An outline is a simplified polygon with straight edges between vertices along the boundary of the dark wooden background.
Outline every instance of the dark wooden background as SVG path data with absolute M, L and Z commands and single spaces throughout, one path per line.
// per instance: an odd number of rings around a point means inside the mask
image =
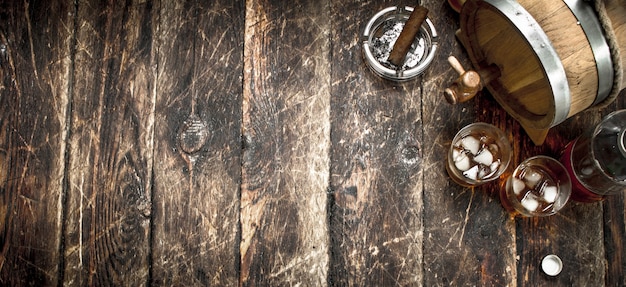
M 392 5 L 416 5 L 416 1 L 299 0 L 289 1 L 253 0 L 186 1 L 182 0 L 72 1 L 1 0 L 0 9 L 0 284 L 15 286 L 84 285 L 240 286 L 626 286 L 624 195 L 591 204 L 571 203 L 558 215 L 541 219 L 511 218 L 500 205 L 496 183 L 473 189 L 458 187 L 447 176 L 444 164 L 446 151 L 455 132 L 468 123 L 479 121 L 491 122 L 506 131 L 515 147 L 513 165 L 534 154 L 557 156 L 563 145 L 613 110 L 626 107 L 623 96 L 607 108 L 580 113 L 552 130 L 544 146 L 534 146 L 517 123 L 486 93 L 469 102 L 453 106 L 446 103 L 441 93 L 457 76 L 445 59 L 454 54 L 469 68 L 468 56 L 454 37 L 459 17 L 445 1 L 423 0 L 440 35 L 440 49 L 432 66 L 420 78 L 399 85 L 379 78 L 366 68 L 361 58 L 360 35 L 366 22 L 378 11 Z M 564 260 L 563 273 L 552 279 L 542 273 L 539 265 L 542 257 L 553 252 Z

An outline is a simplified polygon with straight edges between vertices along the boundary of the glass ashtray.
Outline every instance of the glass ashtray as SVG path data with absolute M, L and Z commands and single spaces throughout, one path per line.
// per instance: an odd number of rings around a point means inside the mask
M 406 81 L 416 77 L 424 72 L 428 66 L 432 63 L 438 46 L 438 35 L 430 19 L 426 18 L 415 38 L 406 56 L 404 64 L 400 67 L 391 63 L 387 60 L 395 42 L 401 32 L 413 9 L 412 7 L 397 7 L 393 6 L 382 10 L 373 16 L 364 29 L 362 42 L 363 54 L 365 61 L 372 71 L 384 78 L 395 81 Z

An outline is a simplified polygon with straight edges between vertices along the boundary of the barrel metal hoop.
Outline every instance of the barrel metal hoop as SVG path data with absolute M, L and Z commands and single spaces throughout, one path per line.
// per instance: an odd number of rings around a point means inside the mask
M 549 82 L 554 96 L 555 106 L 554 113 L 555 111 L 554 119 L 550 126 L 553 127 L 566 120 L 569 114 L 571 103 L 571 94 L 566 74 L 565 69 L 552 43 L 539 24 L 518 2 L 509 0 L 483 0 L 496 8 L 514 24 L 516 29 L 518 30 L 532 48 L 544 68 L 544 71 Z
M 576 0 L 563 0 L 577 19 L 579 24 L 587 37 L 595 59 L 598 73 L 598 93 L 593 104 L 594 106 L 599 103 L 605 100 L 612 91 L 614 79 L 614 71 L 610 49 L 604 36 L 603 30 L 593 8 L 588 1 Z

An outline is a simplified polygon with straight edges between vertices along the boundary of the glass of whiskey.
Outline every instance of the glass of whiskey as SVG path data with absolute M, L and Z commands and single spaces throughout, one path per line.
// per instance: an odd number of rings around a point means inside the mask
M 500 191 L 500 197 L 502 205 L 512 214 L 527 217 L 537 217 L 553 215 L 563 208 L 570 198 L 571 190 L 571 183 L 570 178 L 564 166 L 557 160 L 547 156 L 539 155 L 527 159 L 517 166 L 513 172 L 504 183 L 504 187 Z
M 448 153 L 446 166 L 448 174 L 453 181 L 460 185 L 468 187 L 478 186 L 494 180 L 500 177 L 507 168 L 511 159 L 511 146 L 504 132 L 495 126 L 487 123 L 478 122 L 470 124 L 462 128 L 454 137 Z

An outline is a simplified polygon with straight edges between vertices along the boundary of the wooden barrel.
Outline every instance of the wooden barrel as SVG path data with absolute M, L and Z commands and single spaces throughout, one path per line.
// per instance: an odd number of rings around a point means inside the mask
M 475 68 L 479 71 L 496 70 L 500 73 L 485 85 L 501 106 L 527 129 L 546 130 L 560 123 L 575 114 L 604 101 L 615 88 L 615 76 L 613 63 L 607 42 L 604 38 L 601 25 L 593 12 L 583 0 L 546 1 L 542 0 L 468 0 L 463 5 L 460 16 L 460 28 L 457 35 L 466 49 Z M 537 143 L 544 139 L 533 140 Z

